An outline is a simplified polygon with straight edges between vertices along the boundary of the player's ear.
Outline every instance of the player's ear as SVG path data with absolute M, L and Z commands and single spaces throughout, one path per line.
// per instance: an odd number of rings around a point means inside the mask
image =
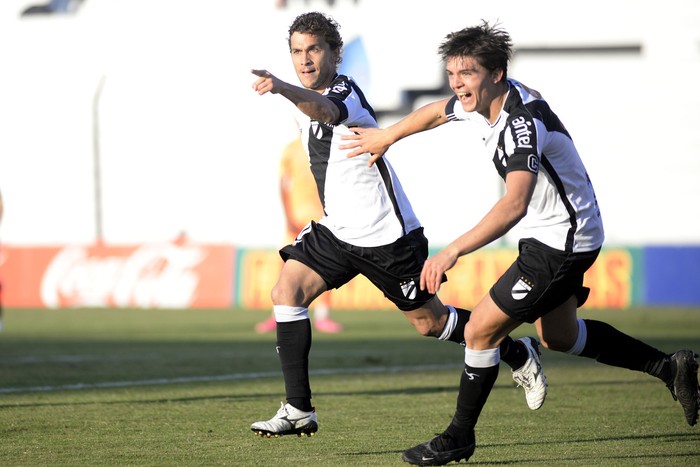
M 504 71 L 501 69 L 496 69 L 491 72 L 492 78 L 494 84 L 499 83 L 502 79 L 504 75 Z
M 340 48 L 339 48 L 333 51 L 334 57 L 334 61 L 336 65 L 336 67 L 337 69 L 342 61 Z

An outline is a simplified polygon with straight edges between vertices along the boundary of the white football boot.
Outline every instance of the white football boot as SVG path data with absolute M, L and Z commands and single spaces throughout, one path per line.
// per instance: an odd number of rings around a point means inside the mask
M 528 337 L 517 339 L 524 344 L 529 354 L 528 358 L 525 363 L 521 368 L 512 371 L 512 377 L 518 386 L 522 386 L 525 390 L 528 407 L 532 410 L 537 410 L 542 406 L 545 400 L 547 392 L 547 385 L 546 378 L 541 366 L 540 359 L 539 344 L 534 338 Z
M 269 438 L 292 434 L 299 436 L 312 436 L 318 429 L 317 415 L 314 410 L 307 412 L 299 410 L 287 403 L 281 402 L 281 406 L 274 417 L 267 421 L 254 422 L 251 426 L 251 430 L 256 434 L 260 436 Z

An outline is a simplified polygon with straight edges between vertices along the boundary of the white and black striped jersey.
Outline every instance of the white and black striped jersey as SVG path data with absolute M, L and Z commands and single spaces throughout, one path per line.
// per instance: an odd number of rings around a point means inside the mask
M 474 112 L 466 113 L 455 95 L 448 103 L 446 109 L 448 120 L 472 120 L 483 130 L 482 135 L 488 154 L 493 154 L 493 161 L 499 174 L 504 180 L 508 171 L 527 170 L 537 174 L 536 186 L 526 215 L 519 224 L 523 238 L 534 238 L 555 249 L 570 252 L 583 252 L 592 251 L 602 246 L 604 235 L 602 220 L 592 184 L 571 137 L 557 116 L 538 92 L 513 79 L 508 79 L 509 91 L 502 110 L 496 123 L 492 125 L 482 116 Z
M 340 138 L 351 133 L 349 127 L 377 128 L 377 123 L 374 111 L 355 82 L 346 76 L 338 75 L 324 93 L 340 110 L 339 125 L 333 125 L 313 120 L 297 109 L 295 113 L 301 132 L 302 142 L 309 156 L 311 170 L 315 179 L 325 215 L 318 222 L 328 228 L 339 239 L 350 244 L 363 247 L 371 247 L 389 244 L 411 231 L 421 226 L 396 176 L 386 157 L 378 159 L 372 167 L 368 167 L 369 153 L 348 159 L 348 150 L 340 150 L 338 146 L 348 143 Z

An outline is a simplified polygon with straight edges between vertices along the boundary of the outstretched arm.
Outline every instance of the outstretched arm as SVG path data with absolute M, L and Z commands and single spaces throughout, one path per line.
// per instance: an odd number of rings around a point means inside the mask
M 337 124 L 340 117 L 340 111 L 331 101 L 320 93 L 315 91 L 296 86 L 279 79 L 266 70 L 254 70 L 250 71 L 259 78 L 251 85 L 255 91 L 260 95 L 270 92 L 274 94 L 279 94 L 286 98 L 299 108 L 302 112 L 314 120 L 326 123 Z
M 421 274 L 420 283 L 421 289 L 426 289 L 431 293 L 437 293 L 442 282 L 443 274 L 454 266 L 459 257 L 472 252 L 503 236 L 512 228 L 526 215 L 529 203 L 536 184 L 537 175 L 527 171 L 513 171 L 506 176 L 506 193 L 492 208 L 477 225 L 456 239 L 434 256 L 425 261 Z
M 447 122 L 445 109 L 448 99 L 444 99 L 426 105 L 416 110 L 386 129 L 350 128 L 355 134 L 343 136 L 342 139 L 349 142 L 339 147 L 343 149 L 353 149 L 347 157 L 354 157 L 364 153 L 370 153 L 371 157 L 369 161 L 370 166 L 385 153 L 390 146 L 401 139 L 413 134 L 434 128 Z

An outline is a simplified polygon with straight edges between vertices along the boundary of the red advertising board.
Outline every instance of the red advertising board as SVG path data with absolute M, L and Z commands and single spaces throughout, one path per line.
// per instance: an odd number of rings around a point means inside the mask
M 34 307 L 57 308 L 88 307 L 185 308 L 209 308 L 230 307 L 232 302 L 234 251 L 232 246 L 164 242 L 129 246 L 77 245 L 46 247 L 16 247 L 3 245 L 1 251 L 0 276 L 3 282 L 3 304 L 8 307 Z

